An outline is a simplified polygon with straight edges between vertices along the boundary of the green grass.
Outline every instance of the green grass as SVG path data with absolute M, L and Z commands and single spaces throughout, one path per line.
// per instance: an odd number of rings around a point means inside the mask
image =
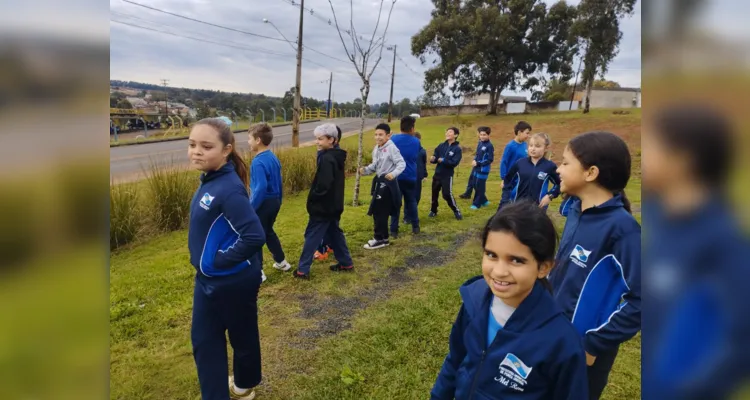
M 363 179 L 363 204 L 356 208 L 347 205 L 341 220 L 357 270 L 354 274 L 331 274 L 326 263 L 314 264 L 311 282 L 294 281 L 289 275 L 270 268 L 270 254 L 266 253 L 268 279 L 258 297 L 264 380 L 258 391 L 259 399 L 426 399 L 447 351 L 449 330 L 461 303 L 457 289 L 467 278 L 480 273 L 478 231 L 495 208 L 470 211 L 468 201 L 460 201 L 466 219 L 456 222 L 443 202 L 437 218 L 428 220 L 429 182 L 425 182 L 420 210 L 423 234 L 415 238 L 406 233 L 389 247 L 376 252 L 366 252 L 361 245 L 372 236 L 372 220 L 367 215 L 369 178 Z M 111 255 L 110 282 L 110 395 L 111 399 L 198 399 L 199 389 L 190 346 L 190 322 L 194 268 L 188 264 L 187 232 L 180 229 L 116 251 Z M 491 125 L 496 149 L 501 153 L 519 116 L 456 118 L 450 117 L 419 119 L 417 128 L 423 135 L 423 146 L 430 152 L 441 140 L 446 126 L 463 124 L 461 143 L 470 149 L 456 175 L 455 193 L 465 188 L 473 149 L 476 143 L 475 127 L 481 124 Z M 617 116 L 598 110 L 583 118 L 575 112 L 523 116 L 536 128 L 544 126 L 557 143 L 585 130 L 597 129 L 609 118 L 614 131 L 637 140 L 628 141 L 633 148 L 639 150 L 640 114 Z M 640 335 L 622 346 L 604 399 L 640 399 Z M 307 218 L 304 193 L 286 196 L 275 227 L 291 263 L 298 260 Z M 640 174 L 636 173 L 626 191 L 640 219 Z M 499 176 L 492 174 L 488 186 L 488 196 L 495 204 L 500 196 Z M 557 216 L 558 200 L 549 209 L 560 231 L 565 220 Z M 347 204 L 351 203 L 353 180 L 347 180 Z M 369 134 L 364 142 L 368 153 L 374 143 Z M 344 140 L 345 147 L 356 141 L 355 137 Z M 640 170 L 638 156 L 634 168 Z

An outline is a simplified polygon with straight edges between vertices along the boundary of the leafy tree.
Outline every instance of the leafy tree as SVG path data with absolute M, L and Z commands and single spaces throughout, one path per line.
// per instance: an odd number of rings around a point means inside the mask
M 127 109 L 132 109 L 134 108 L 130 102 L 126 99 L 122 99 L 118 101 L 116 105 L 116 108 Z
M 595 80 L 592 85 L 593 88 L 598 89 L 606 89 L 621 88 L 620 84 L 614 81 L 610 81 L 603 79 L 599 79 L 601 80 Z
M 583 113 L 589 113 L 590 94 L 597 74 L 603 78 L 608 70 L 608 65 L 619 52 L 618 46 L 622 37 L 619 24 L 620 19 L 633 14 L 636 0 L 582 0 L 578 7 L 578 17 L 573 28 L 574 34 L 578 36 L 585 50 L 583 58 L 584 67 L 581 76 L 581 81 L 586 90 Z
M 433 0 L 434 7 L 431 22 L 412 37 L 411 51 L 425 64 L 429 55 L 439 58 L 425 74 L 424 89 L 431 93 L 443 93 L 443 88 L 448 87 L 456 98 L 471 92 L 490 93 L 489 114 L 496 114 L 498 97 L 503 90 L 531 89 L 539 84 L 539 80 L 534 74 L 546 73 L 560 76 L 567 81 L 572 75 L 572 59 L 577 49 L 571 31 L 577 9 L 561 1 L 548 8 L 541 0 L 479 0 L 455 1 Z
M 571 97 L 573 88 L 568 82 L 561 79 L 553 78 L 545 82 L 544 89 L 541 91 L 535 91 L 531 97 L 533 101 L 568 101 Z

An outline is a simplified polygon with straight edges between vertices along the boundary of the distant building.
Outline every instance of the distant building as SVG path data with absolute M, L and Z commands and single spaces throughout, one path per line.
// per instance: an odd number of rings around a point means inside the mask
M 623 87 L 621 88 L 596 88 L 591 90 L 590 108 L 641 108 L 641 88 L 629 88 Z M 574 95 L 574 101 L 582 101 L 585 97 L 585 90 L 578 90 Z M 585 105 L 581 103 L 581 108 Z
M 488 105 L 490 97 L 489 93 L 485 93 L 479 94 L 475 93 L 471 93 L 464 97 L 463 105 Z M 525 103 L 528 101 L 526 97 L 522 96 L 507 96 L 500 95 L 498 98 L 498 104 L 513 103 Z

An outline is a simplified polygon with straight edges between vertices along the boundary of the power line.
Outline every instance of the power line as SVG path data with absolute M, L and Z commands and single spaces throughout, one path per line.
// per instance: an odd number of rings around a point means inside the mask
M 313 9 L 304 8 L 304 10 L 309 12 L 311 16 L 312 16 L 321 21 L 334 28 L 335 29 L 334 21 L 330 18 L 322 16 L 318 12 L 317 15 Z M 299 8 L 300 4 L 294 0 L 280 0 L 295 7 Z M 370 43 L 374 43 L 380 41 L 382 37 L 377 39 L 374 41 L 369 40 L 360 35 L 360 39 Z M 347 30 L 341 31 L 345 33 L 351 37 L 352 35 L 351 31 Z
M 419 73 L 415 71 L 398 55 L 396 55 L 396 58 L 403 63 L 404 66 L 406 66 L 406 68 L 416 75 L 420 77 L 423 77 L 424 75 Z

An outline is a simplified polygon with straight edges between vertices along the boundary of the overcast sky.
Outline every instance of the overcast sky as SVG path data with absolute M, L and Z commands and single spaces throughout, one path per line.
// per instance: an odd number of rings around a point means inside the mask
M 295 52 L 288 42 L 257 37 L 214 27 L 162 13 L 119 0 L 110 0 L 111 20 L 165 31 L 157 32 L 110 21 L 110 77 L 114 79 L 160 84 L 162 78 L 169 79 L 169 86 L 239 92 L 262 93 L 271 96 L 282 96 L 295 82 Z M 314 16 L 306 12 L 304 20 L 302 90 L 304 96 L 325 99 L 328 94 L 328 75 L 333 72 L 333 101 L 350 101 L 359 96 L 360 81 L 346 55 L 335 28 L 323 21 L 334 18 L 328 0 L 306 0 L 305 8 L 313 10 Z M 291 41 L 296 40 L 300 9 L 290 3 L 294 0 L 221 0 L 133 0 L 141 4 L 211 23 L 278 39 L 283 38 L 271 24 L 262 22 L 266 17 Z M 400 0 L 395 5 L 386 41 L 397 46 L 396 72 L 394 102 L 408 96 L 413 100 L 422 93 L 422 73 L 426 68 L 410 52 L 410 38 L 429 22 L 432 0 Z M 641 5 L 639 0 L 633 16 L 621 22 L 623 37 L 618 55 L 611 64 L 606 78 L 629 87 L 641 87 Z M 383 57 L 373 76 L 373 83 L 368 102 L 372 104 L 388 101 L 393 52 L 383 51 Z M 369 38 L 375 25 L 380 2 L 376 0 L 353 0 L 354 20 L 357 33 Z M 349 0 L 332 0 L 340 24 L 349 22 Z M 381 34 L 390 0 L 386 0 L 379 34 Z M 351 40 L 345 35 L 348 44 L 351 49 Z M 568 0 L 573 5 L 580 0 Z

